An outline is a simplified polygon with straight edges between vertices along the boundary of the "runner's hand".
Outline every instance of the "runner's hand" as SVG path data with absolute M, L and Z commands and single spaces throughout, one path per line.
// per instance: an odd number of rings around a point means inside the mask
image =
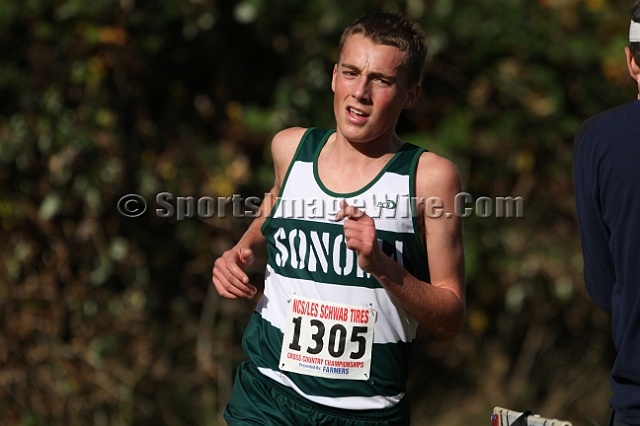
M 381 252 L 377 238 L 374 220 L 356 207 L 350 205 L 343 199 L 340 204 L 341 210 L 339 210 L 336 216 L 336 222 L 345 218 L 349 219 L 344 222 L 344 235 L 347 248 L 356 252 L 358 256 L 358 264 L 363 271 L 369 273 L 373 273 L 373 268 L 380 263 L 376 260 L 380 258 Z
M 221 296 L 231 299 L 247 298 L 250 299 L 256 294 L 257 290 L 253 285 L 249 284 L 249 278 L 242 270 L 252 264 L 255 258 L 252 250 L 248 248 L 234 248 L 224 252 L 214 263 L 212 282 Z

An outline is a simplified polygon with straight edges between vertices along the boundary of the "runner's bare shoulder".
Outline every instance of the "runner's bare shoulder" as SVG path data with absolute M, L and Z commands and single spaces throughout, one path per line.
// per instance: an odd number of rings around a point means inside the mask
M 300 127 L 292 127 L 278 132 L 273 138 L 271 145 L 271 150 L 276 176 L 277 183 L 281 183 L 292 160 L 303 135 L 307 129 Z
M 432 152 L 424 152 L 420 157 L 417 170 L 416 183 L 417 196 L 427 198 L 434 196 L 439 197 L 443 199 L 455 196 L 461 189 L 461 181 L 459 172 L 457 168 L 451 161 Z

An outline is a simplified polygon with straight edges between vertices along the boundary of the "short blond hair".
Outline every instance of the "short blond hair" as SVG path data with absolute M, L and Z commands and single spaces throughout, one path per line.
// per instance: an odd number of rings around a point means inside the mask
M 427 52 L 424 33 L 418 24 L 401 14 L 381 12 L 372 12 L 364 15 L 344 30 L 339 43 L 339 55 L 341 54 L 347 40 L 351 35 L 360 34 L 370 39 L 375 43 L 394 46 L 404 53 L 402 65 L 406 72 L 408 87 L 420 82 L 422 75 Z

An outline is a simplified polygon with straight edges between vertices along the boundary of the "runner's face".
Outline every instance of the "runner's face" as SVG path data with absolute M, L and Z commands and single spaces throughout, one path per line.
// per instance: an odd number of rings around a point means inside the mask
M 402 68 L 403 52 L 393 46 L 378 44 L 360 34 L 354 34 L 347 39 L 340 56 L 338 64 L 334 67 L 332 85 L 334 93 L 334 112 L 336 117 L 338 133 L 353 143 L 368 142 L 384 138 L 390 138 L 394 131 L 397 120 L 402 109 L 410 107 L 419 92 L 419 84 L 407 89 Z

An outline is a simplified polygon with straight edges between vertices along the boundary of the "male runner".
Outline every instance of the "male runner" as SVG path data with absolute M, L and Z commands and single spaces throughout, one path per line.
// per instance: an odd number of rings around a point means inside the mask
M 465 312 L 464 262 L 461 221 L 454 213 L 453 199 L 462 190 L 458 171 L 450 161 L 401 140 L 394 131 L 401 110 L 411 107 L 420 93 L 420 80 L 426 52 L 422 30 L 410 20 L 397 14 L 375 13 L 365 15 L 345 30 L 340 42 L 338 63 L 334 66 L 332 84 L 336 130 L 292 128 L 280 132 L 273 138 L 272 149 L 276 179 L 269 198 L 262 203 L 261 213 L 238 243 L 214 262 L 213 282 L 221 296 L 233 299 L 254 297 L 256 290 L 242 270 L 254 261 L 254 253 L 267 247 L 268 255 L 264 293 L 243 337 L 243 349 L 250 360 L 240 365 L 225 416 L 228 424 L 301 425 L 305 424 L 404 425 L 410 422 L 409 406 L 405 395 L 411 346 L 418 324 L 440 338 L 452 338 L 462 329 Z

